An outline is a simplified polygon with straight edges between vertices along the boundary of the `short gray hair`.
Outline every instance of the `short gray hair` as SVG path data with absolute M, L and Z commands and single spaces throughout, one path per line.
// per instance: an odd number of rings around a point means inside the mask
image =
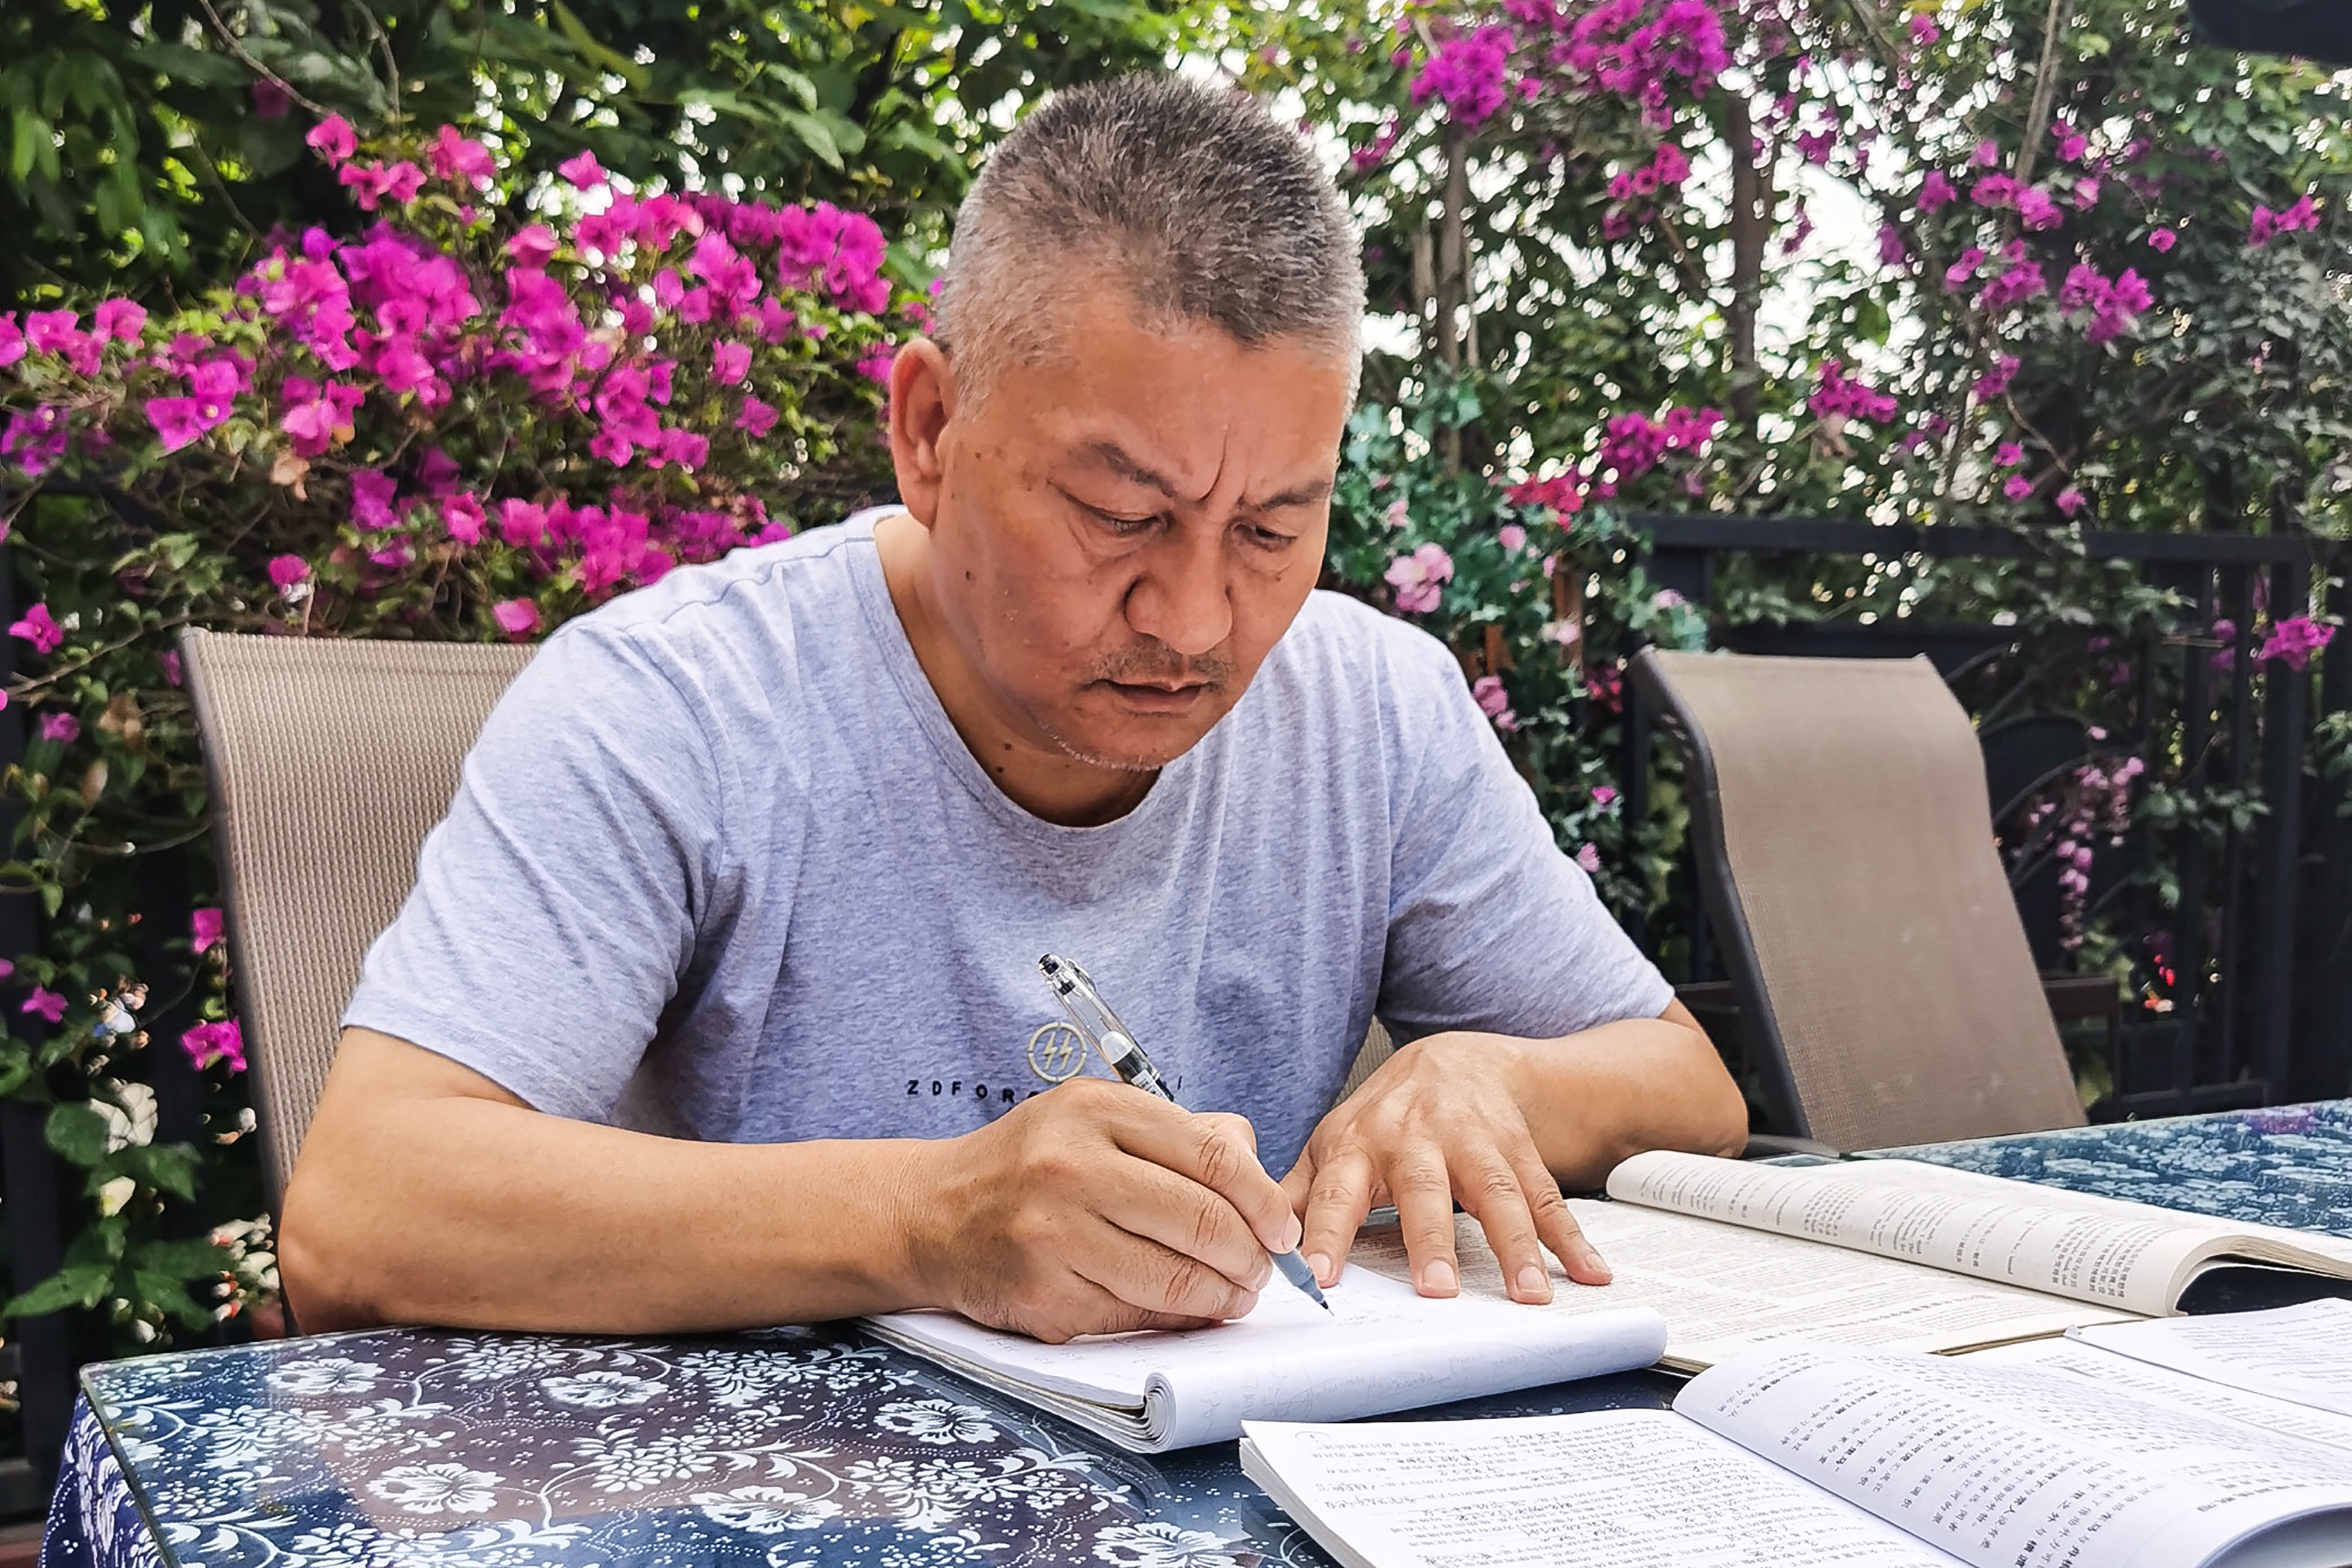
M 1349 359 L 1351 395 L 1365 297 L 1358 240 L 1338 192 L 1300 136 L 1244 94 L 1175 77 L 1131 76 L 1058 92 L 1028 116 L 993 152 L 961 207 L 935 319 L 935 335 L 950 355 L 965 397 L 978 399 L 1009 363 L 1035 362 L 1050 351 L 1059 287 L 1090 263 L 1126 283 L 1146 320 L 1213 324 L 1245 346 L 1286 338 L 1325 342 Z

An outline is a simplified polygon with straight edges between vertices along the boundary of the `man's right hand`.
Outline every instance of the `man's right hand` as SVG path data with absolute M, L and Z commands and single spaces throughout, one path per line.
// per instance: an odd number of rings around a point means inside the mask
M 1081 1334 L 1197 1327 L 1248 1313 L 1271 1273 L 1270 1251 L 1289 1251 L 1299 1243 L 1299 1223 L 1286 1195 L 1258 1162 L 1252 1126 L 1240 1115 L 1192 1113 L 1125 1084 L 1082 1077 L 1028 1100 L 982 1130 L 927 1146 L 911 1169 L 905 1234 L 920 1298 L 990 1325 L 1057 1343 Z

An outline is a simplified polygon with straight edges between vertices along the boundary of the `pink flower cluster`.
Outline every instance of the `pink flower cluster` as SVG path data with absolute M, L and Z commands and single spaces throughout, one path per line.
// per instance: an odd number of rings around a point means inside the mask
M 2305 670 L 2313 655 L 2327 646 L 2335 635 L 2336 627 L 2316 622 L 2310 616 L 2298 616 L 2276 622 L 2272 629 L 2257 656 L 2260 661 L 2279 661 L 2296 672 Z
M 1496 114 L 1505 104 L 1513 38 L 1509 28 L 1496 24 L 1454 34 L 1443 40 L 1410 86 L 1411 101 L 1418 106 L 1434 97 L 1444 103 L 1450 118 L 1473 130 Z
M 2086 317 L 2085 340 L 2094 344 L 2105 344 L 2128 331 L 2153 303 L 2152 291 L 2136 271 L 2126 268 L 2109 280 L 2086 262 L 2073 267 L 2062 287 L 2059 298 L 2060 313 L 2069 321 Z
M 225 1062 L 231 1071 L 245 1071 L 247 1066 L 238 1020 L 231 1019 L 200 1023 L 184 1031 L 181 1038 L 182 1047 L 194 1065 L 201 1069 L 216 1061 Z
M 1665 0 L 1654 7 L 1651 0 L 1605 0 L 1577 16 L 1548 50 L 1549 65 L 1639 103 L 1653 123 L 1664 124 L 1671 96 L 1677 91 L 1692 97 L 1706 92 L 1732 61 L 1721 17 L 1715 6 L 1703 0 Z
M 1510 706 L 1508 695 L 1499 676 L 1491 674 L 1478 676 L 1472 685 L 1473 699 L 1497 728 L 1507 732 L 1518 728 L 1520 720 Z
M 1817 382 L 1807 401 L 1808 410 L 1818 419 L 1859 419 L 1883 424 L 1894 419 L 1900 407 L 1896 399 L 1847 376 L 1842 360 L 1832 358 L 1822 361 L 1817 374 Z
M 1432 541 L 1393 559 L 1384 574 L 1385 580 L 1395 591 L 1395 608 L 1404 614 L 1421 614 L 1435 611 L 1442 601 L 1444 588 L 1454 576 L 1454 565 L 1449 553 L 1440 545 Z
M 2260 204 L 2254 207 L 2247 244 L 2260 249 L 2280 235 L 2304 230 L 2316 231 L 2318 217 L 2313 196 L 2306 193 L 2287 208 L 2277 212 Z
M 869 218 L 820 203 L 806 208 L 608 192 L 602 209 L 562 226 L 533 221 L 507 236 L 495 269 L 423 237 L 393 214 L 348 241 L 314 228 L 278 245 L 220 301 L 231 329 L 210 334 L 151 327 L 135 303 L 107 300 L 86 328 L 70 309 L 0 318 L 0 367 L 27 361 L 46 390 L 35 408 L 11 413 L 0 435 L 0 465 L 38 478 L 80 444 L 91 452 L 125 433 L 83 421 L 127 402 L 166 455 L 197 444 L 237 413 L 277 434 L 280 455 L 270 477 L 347 524 L 362 593 L 417 561 L 495 538 L 524 553 L 541 580 L 562 576 L 593 599 L 778 532 L 757 499 L 723 482 L 675 483 L 709 463 L 713 438 L 756 442 L 778 423 L 779 407 L 753 393 L 762 361 L 805 375 L 806 343 L 844 324 L 860 329 L 828 353 L 842 368 L 886 377 L 891 351 L 855 319 L 889 308 L 883 235 Z M 498 472 L 460 482 L 460 465 L 436 442 L 461 392 L 477 406 L 513 412 L 541 443 L 593 458 L 607 472 L 569 497 L 547 493 L 544 466 L 519 453 L 525 497 L 497 497 Z M 468 202 L 496 180 L 496 164 L 484 146 L 445 127 L 414 162 L 362 162 L 350 125 L 331 116 L 308 140 L 358 190 L 407 204 L 442 182 Z M 308 598 L 310 563 L 290 555 L 269 562 L 270 582 L 292 604 Z M 64 634 L 38 605 L 10 630 L 47 654 Z M 387 420 L 398 428 L 390 456 L 373 467 L 352 460 Z M 563 166 L 575 186 L 604 186 L 609 178 L 587 153 Z M 500 628 L 522 635 L 520 617 L 500 607 Z

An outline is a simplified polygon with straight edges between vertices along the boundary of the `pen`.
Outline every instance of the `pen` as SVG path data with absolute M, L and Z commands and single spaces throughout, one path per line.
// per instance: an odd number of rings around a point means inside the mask
M 1100 1054 L 1121 1080 L 1174 1104 L 1180 1103 L 1131 1033 L 1105 1003 L 1090 977 L 1077 964 L 1049 953 L 1038 959 L 1038 967 L 1079 1035 Z M 1297 1249 L 1273 1257 L 1280 1273 L 1328 1312 L 1329 1305 Z

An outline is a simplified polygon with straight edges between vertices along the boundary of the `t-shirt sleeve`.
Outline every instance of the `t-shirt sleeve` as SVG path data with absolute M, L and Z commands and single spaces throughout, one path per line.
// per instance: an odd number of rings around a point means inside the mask
M 575 625 L 550 639 L 503 695 L 465 762 L 457 797 L 421 850 L 416 883 L 397 917 L 371 947 L 343 1021 L 405 1040 L 482 1073 L 537 1109 L 576 1119 L 607 1119 L 693 960 L 698 911 L 706 905 L 718 863 L 725 780 L 699 719 L 676 683 L 624 632 Z
M 1559 850 L 1531 790 L 1511 765 L 1486 716 L 1479 709 L 1450 653 L 1432 640 L 1392 643 L 1388 653 L 1393 827 L 1389 925 L 1378 1014 L 1403 1040 L 1454 1029 L 1552 1039 L 1622 1019 L 1660 1016 L 1673 999 L 1672 988 L 1602 906 L 1588 874 Z

